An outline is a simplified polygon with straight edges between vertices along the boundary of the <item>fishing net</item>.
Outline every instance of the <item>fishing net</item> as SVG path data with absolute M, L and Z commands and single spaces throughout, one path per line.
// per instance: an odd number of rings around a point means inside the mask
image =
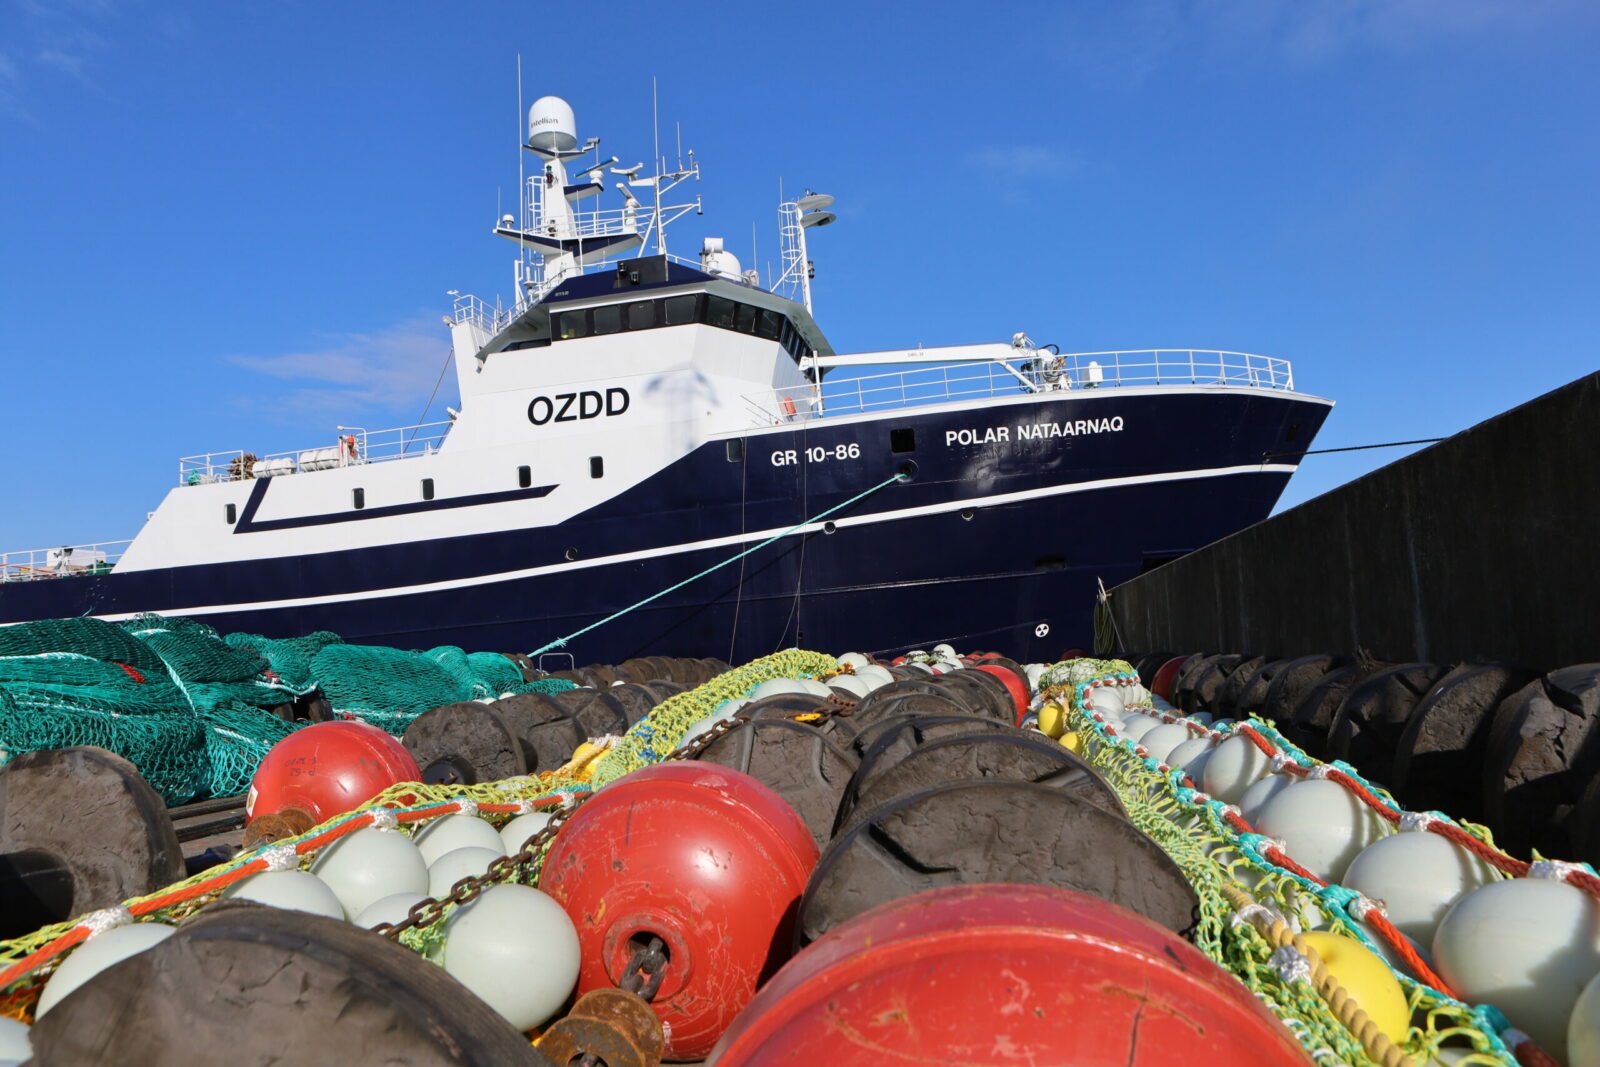
M 274 843 L 273 848 L 293 847 L 307 859 L 339 837 L 371 822 L 367 813 L 382 806 L 396 813 L 404 830 L 413 830 L 425 820 L 460 810 L 455 802 L 470 801 L 472 810 L 500 824 L 521 812 L 549 806 L 562 798 L 589 793 L 634 769 L 666 759 L 686 730 L 728 700 L 746 695 L 765 680 L 819 674 L 837 667 L 832 657 L 791 649 L 727 672 L 710 682 L 664 701 L 607 748 L 585 744 L 568 765 L 555 771 L 469 786 L 404 783 L 389 789 L 358 810 L 338 816 L 296 838 Z M 125 904 L 139 919 L 176 923 L 211 904 L 240 868 L 259 861 L 261 850 L 242 853 L 230 862 Z M 28 1019 L 54 964 L 38 966 L 0 995 L 0 1013 Z M 0 971 L 41 949 L 74 927 L 74 921 L 47 927 L 11 941 L 0 941 Z M 401 942 L 423 953 L 438 949 L 453 906 L 432 924 L 403 934 Z M 529 869 L 515 868 L 509 877 L 530 885 L 538 883 L 540 860 Z
M 213 628 L 190 620 L 149 615 L 140 615 L 122 624 L 123 628 L 142 641 L 158 655 L 172 676 L 180 681 L 235 682 L 254 678 L 267 669 L 267 662 L 252 650 L 233 647 L 223 641 Z
M 327 646 L 344 642 L 339 635 L 326 631 L 319 631 L 302 637 L 275 639 L 253 634 L 237 633 L 227 635 L 224 639 L 227 644 L 237 649 L 250 650 L 265 658 L 273 672 L 288 684 L 300 687 L 313 687 L 317 682 L 312 669 L 312 662 L 317 653 Z
M 1285 870 L 1262 855 L 1266 839 L 1241 831 L 1228 821 L 1226 807 L 1185 783 L 1184 773 L 1136 753 L 1132 742 L 1114 735 L 1094 719 L 1086 697 L 1097 685 L 1134 685 L 1139 677 L 1125 661 L 1081 659 L 1053 666 L 1041 680 L 1041 692 L 1067 709 L 1067 729 L 1076 733 L 1085 757 L 1120 796 L 1132 822 L 1174 859 L 1194 888 L 1202 906 L 1195 942 L 1207 955 L 1237 976 L 1284 1021 L 1314 1058 L 1361 1066 L 1375 1061 L 1300 973 L 1285 965 L 1277 947 L 1250 922 L 1240 920 L 1226 893 L 1230 889 L 1246 891 L 1257 903 L 1275 910 L 1293 930 L 1327 929 L 1357 939 L 1388 960 L 1369 927 L 1351 916 L 1358 895 L 1341 885 L 1320 885 Z M 1448 1062 L 1469 1064 L 1516 1063 L 1501 1039 L 1505 1021 L 1492 1007 L 1467 1005 L 1394 969 L 1412 1007 L 1414 1023 L 1402 1048 L 1418 1064 L 1434 1062 L 1442 1045 L 1462 1057 Z M 1248 724 L 1270 736 L 1288 758 L 1307 767 L 1316 763 L 1259 719 Z M 1485 842 L 1490 840 L 1485 829 L 1458 823 Z M 1388 793 L 1363 782 L 1387 804 L 1394 804 Z
M 383 647 L 334 644 L 321 649 L 312 659 L 312 671 L 334 711 L 344 716 L 357 718 L 399 735 L 423 711 L 462 699 L 461 685 L 453 674 L 424 654 Z
M 24 752 L 81 745 L 102 747 L 134 762 L 142 775 L 168 804 L 184 803 L 198 795 L 206 786 L 206 729 L 188 709 L 150 711 L 132 716 L 64 698 L 36 687 L 4 687 L 0 689 L 0 766 Z
M 145 673 L 165 673 L 161 658 L 151 649 L 118 626 L 90 618 L 70 618 L 21 623 L 0 627 L 0 656 L 27 656 L 53 652 L 73 653 L 109 663 L 125 663 Z

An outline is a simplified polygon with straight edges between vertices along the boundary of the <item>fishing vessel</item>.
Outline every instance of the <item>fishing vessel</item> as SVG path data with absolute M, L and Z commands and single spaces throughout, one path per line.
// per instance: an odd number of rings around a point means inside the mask
M 147 611 L 196 617 L 221 629 L 281 636 L 329 629 L 356 641 L 418 648 L 439 644 L 569 654 L 579 662 L 722 650 L 736 663 L 794 644 L 885 651 L 950 642 L 1047 661 L 1088 642 L 1094 593 L 1266 517 L 1325 419 L 1332 402 L 1297 391 L 1287 359 L 1191 348 L 1071 353 L 1018 332 L 990 343 L 856 353 L 836 349 L 813 315 L 811 237 L 835 219 L 832 197 L 808 192 L 779 205 L 779 261 L 765 280 L 715 236 L 688 257 L 669 250 L 668 226 L 704 205 L 679 191 L 701 174 L 695 154 L 649 167 L 601 157 L 598 138 L 580 141 L 572 106 L 552 95 L 530 107 L 517 213 L 500 216 L 493 233 L 515 244 L 514 297 L 500 304 L 457 293 L 447 319 L 461 404 L 447 421 L 381 431 L 342 426 L 319 446 L 269 454 L 230 449 L 181 458 L 177 482 L 132 541 L 0 553 L 0 623 L 86 614 L 113 621 Z

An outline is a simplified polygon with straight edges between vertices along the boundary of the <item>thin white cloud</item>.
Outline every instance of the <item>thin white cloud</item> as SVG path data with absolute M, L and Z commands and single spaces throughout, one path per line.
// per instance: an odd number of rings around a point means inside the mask
M 108 46 L 107 27 L 121 18 L 124 10 L 113 0 L 0 0 L 8 15 L 5 37 L 6 53 L 0 55 L 0 110 L 29 122 L 35 121 L 26 103 L 30 96 L 49 91 L 50 81 L 63 75 L 93 86 L 92 69 L 95 57 Z
M 50 47 L 37 52 L 34 58 L 40 64 L 78 78 L 83 78 L 87 61 L 84 55 L 65 52 Z
M 303 415 L 307 413 L 351 418 L 375 415 L 407 421 L 420 414 L 440 374 L 449 350 L 449 339 L 437 316 L 420 316 L 369 332 L 332 335 L 316 347 L 275 355 L 234 355 L 227 358 L 230 363 L 284 383 L 270 392 L 270 406 Z M 447 373 L 429 418 L 438 418 L 445 404 L 457 402 L 453 375 Z
M 1036 189 L 1043 190 L 1081 173 L 1085 169 L 1081 156 L 1057 146 L 1033 144 L 1014 145 L 991 145 L 971 150 L 963 156 L 963 162 L 978 186 L 1014 202 L 1025 200 L 1028 193 Z
M 1100 84 L 1139 84 L 1157 69 L 1178 64 L 1232 65 L 1271 62 L 1293 67 L 1316 67 L 1353 53 L 1408 54 L 1467 40 L 1492 40 L 1508 45 L 1567 26 L 1600 23 L 1600 7 L 1589 0 L 1126 0 L 1118 4 L 1065 6 L 1056 25 L 1056 49 L 1064 67 Z

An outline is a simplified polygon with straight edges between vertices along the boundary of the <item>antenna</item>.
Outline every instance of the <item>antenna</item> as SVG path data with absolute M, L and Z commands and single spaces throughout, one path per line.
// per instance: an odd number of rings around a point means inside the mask
M 524 131 L 527 118 L 523 108 L 522 59 L 520 51 L 517 55 L 517 107 L 518 121 L 517 152 L 519 180 L 517 190 L 517 197 L 519 205 L 519 230 L 525 232 L 529 229 L 530 221 L 528 217 L 525 172 L 524 153 L 521 146 L 526 136 Z M 529 258 L 528 249 L 523 245 L 519 245 L 515 271 L 514 290 L 516 301 L 520 306 L 524 298 L 523 277 Z
M 752 266 L 757 268 L 759 278 L 759 268 L 756 266 L 759 262 L 757 247 L 757 227 L 755 221 L 752 219 L 752 238 L 751 261 Z
M 658 175 L 664 170 L 664 162 L 660 154 L 659 135 L 659 116 L 657 78 L 652 76 L 652 108 L 654 139 L 654 152 Z M 664 228 L 661 224 L 661 194 L 660 183 L 658 180 L 655 184 L 655 219 L 657 255 L 665 255 Z

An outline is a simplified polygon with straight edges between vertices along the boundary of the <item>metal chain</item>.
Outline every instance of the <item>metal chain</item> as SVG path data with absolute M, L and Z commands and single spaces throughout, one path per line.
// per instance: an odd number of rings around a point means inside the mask
M 637 995 L 647 1002 L 651 1001 L 657 994 L 665 976 L 668 959 L 662 939 L 653 935 L 647 944 L 636 949 L 617 986 L 623 990 Z
M 472 902 L 487 888 L 516 876 L 531 882 L 540 872 L 543 852 L 574 811 L 593 794 L 572 794 L 574 803 L 556 812 L 546 826 L 527 841 L 519 853 L 494 860 L 482 875 L 465 877 L 454 884 L 446 896 L 418 901 L 401 922 L 377 926 L 374 931 L 395 941 L 408 930 L 430 926 L 442 918 L 447 907 Z M 686 746 L 668 755 L 667 760 L 694 760 L 707 748 L 725 735 L 751 721 L 742 711 L 721 722 Z M 857 705 L 855 701 L 835 695 L 813 713 L 819 715 L 818 723 L 837 716 L 849 716 Z M 651 996 L 660 983 L 659 971 L 655 971 Z
M 397 923 L 379 925 L 374 931 L 395 941 L 408 930 L 431 926 L 442 918 L 448 906 L 466 904 L 477 898 L 485 889 L 517 876 L 528 882 L 539 876 L 543 852 L 569 818 L 592 794 L 569 794 L 575 798 L 573 803 L 556 812 L 545 827 L 527 841 L 518 853 L 493 860 L 482 875 L 464 877 L 453 885 L 449 894 L 441 898 L 428 898 L 413 905 L 405 919 Z
M 754 720 L 749 718 L 741 708 L 728 719 L 721 721 L 684 747 L 675 750 L 667 756 L 665 760 L 695 760 L 706 749 L 727 734 Z M 825 704 L 810 712 L 798 712 L 794 714 L 814 714 L 820 717 L 809 721 L 813 726 L 837 717 L 847 717 L 852 714 L 857 702 L 834 694 Z

